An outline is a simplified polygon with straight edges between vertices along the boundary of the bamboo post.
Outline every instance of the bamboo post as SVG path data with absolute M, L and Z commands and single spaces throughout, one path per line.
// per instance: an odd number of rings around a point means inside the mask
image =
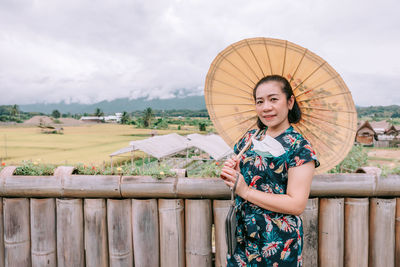
M 107 267 L 109 259 L 108 258 L 108 245 L 107 232 L 106 209 L 105 199 L 84 199 L 84 229 L 85 251 L 86 267 Z
M 4 267 L 4 226 L 3 209 L 3 200 L 4 199 L 0 198 L 0 267 Z
M 331 198 L 321 198 L 319 205 L 319 253 L 319 266 L 330 267 L 339 267 L 343 266 L 344 260 L 344 199 L 342 198 L 335 199 Z
M 3 198 L 4 220 L 4 232 L 5 254 L 5 266 L 12 267 L 18 267 L 31 266 L 30 236 L 30 229 L 29 198 Z
M 160 235 L 160 267 L 185 267 L 184 238 L 184 203 L 182 199 L 159 199 L 158 203 L 159 211 Z
M 394 267 L 395 257 L 395 211 L 396 199 L 388 199 L 370 198 L 370 223 L 369 228 L 370 232 L 369 253 L 369 267 L 376 267 L 381 266 L 390 267 Z
M 53 198 L 38 199 L 32 198 L 30 207 L 31 215 L 31 241 L 32 267 L 55 266 L 57 265 L 56 232 L 56 208 L 55 199 Z
M 159 233 L 158 214 L 157 199 L 148 199 L 146 200 L 132 199 L 132 223 L 133 241 L 135 266 L 152 267 L 159 267 Z
M 303 260 L 303 266 L 318 266 L 318 198 L 312 198 L 314 199 L 309 199 L 306 208 L 300 216 L 303 222 L 303 240 L 304 242 L 302 254 Z
M 57 259 L 58 267 L 84 266 L 84 255 L 83 214 L 82 199 L 56 199 L 56 206 L 57 212 L 56 216 L 57 224 Z
M 108 229 L 109 251 L 110 267 L 132 267 L 133 265 L 132 231 L 131 218 L 131 199 L 107 199 L 107 221 Z
M 395 229 L 396 234 L 395 243 L 395 254 L 396 256 L 395 261 L 395 265 L 396 267 L 400 267 L 400 198 L 396 198 L 396 218 L 395 225 L 396 231 Z
M 229 210 L 230 206 L 230 200 L 213 200 L 213 211 L 215 231 L 215 267 L 226 267 L 227 263 L 227 248 L 225 232 L 225 220 Z
M 352 267 L 355 266 L 368 266 L 368 254 L 369 210 L 369 198 L 345 198 L 345 238 L 344 236 L 345 244 L 345 255 L 344 266 Z
M 194 266 L 198 267 L 205 266 L 211 267 L 212 261 L 211 236 L 212 215 L 211 206 L 211 200 L 207 199 L 203 200 L 195 200 L 185 199 L 185 235 L 186 239 L 185 243 L 186 259 L 186 266 Z

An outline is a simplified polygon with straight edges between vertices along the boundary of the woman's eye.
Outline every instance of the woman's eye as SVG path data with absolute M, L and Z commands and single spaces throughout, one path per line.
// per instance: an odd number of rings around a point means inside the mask
M 256 104 L 261 104 L 263 102 L 261 101 L 256 101 Z
M 279 100 L 276 98 L 271 98 L 271 102 L 272 100 L 273 102 Z

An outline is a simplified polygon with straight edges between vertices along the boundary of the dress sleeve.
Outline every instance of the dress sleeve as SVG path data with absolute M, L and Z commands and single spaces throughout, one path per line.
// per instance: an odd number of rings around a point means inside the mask
M 296 167 L 304 164 L 313 160 L 315 161 L 315 168 L 316 168 L 321 165 L 317 158 L 315 152 L 311 146 L 311 145 L 308 140 L 304 139 L 303 139 L 294 151 L 295 152 L 290 154 L 288 165 L 289 163 L 289 168 L 292 167 Z

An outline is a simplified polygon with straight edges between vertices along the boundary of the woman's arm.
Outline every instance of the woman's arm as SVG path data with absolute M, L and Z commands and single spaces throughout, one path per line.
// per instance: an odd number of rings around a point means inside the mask
M 300 166 L 289 168 L 288 173 L 288 177 L 287 194 L 276 194 L 263 192 L 249 187 L 244 180 L 244 178 L 240 173 L 238 183 L 236 189 L 236 193 L 244 199 L 262 208 L 272 211 L 287 214 L 300 215 L 306 207 L 310 191 L 315 165 L 314 161 L 311 161 Z M 238 167 L 233 168 L 233 162 L 225 164 L 222 170 L 221 175 L 227 185 L 233 187 L 236 177 L 236 172 L 238 172 Z

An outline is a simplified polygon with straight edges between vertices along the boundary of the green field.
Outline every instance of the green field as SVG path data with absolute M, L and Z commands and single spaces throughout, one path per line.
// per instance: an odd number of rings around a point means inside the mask
M 64 126 L 64 134 L 42 134 L 39 127 L 9 126 L 0 126 L 0 162 L 4 162 L 8 165 L 19 165 L 22 161 L 27 160 L 40 163 L 48 163 L 60 165 L 68 165 L 80 163 L 97 165 L 110 162 L 109 154 L 123 147 L 128 146 L 130 141 L 141 139 L 149 137 L 153 129 L 136 129 L 131 125 L 109 124 L 89 124 L 81 126 Z M 156 130 L 159 135 L 175 132 L 184 135 L 196 132 L 198 128 L 189 126 L 184 126 L 181 131 L 176 129 L 162 130 Z

